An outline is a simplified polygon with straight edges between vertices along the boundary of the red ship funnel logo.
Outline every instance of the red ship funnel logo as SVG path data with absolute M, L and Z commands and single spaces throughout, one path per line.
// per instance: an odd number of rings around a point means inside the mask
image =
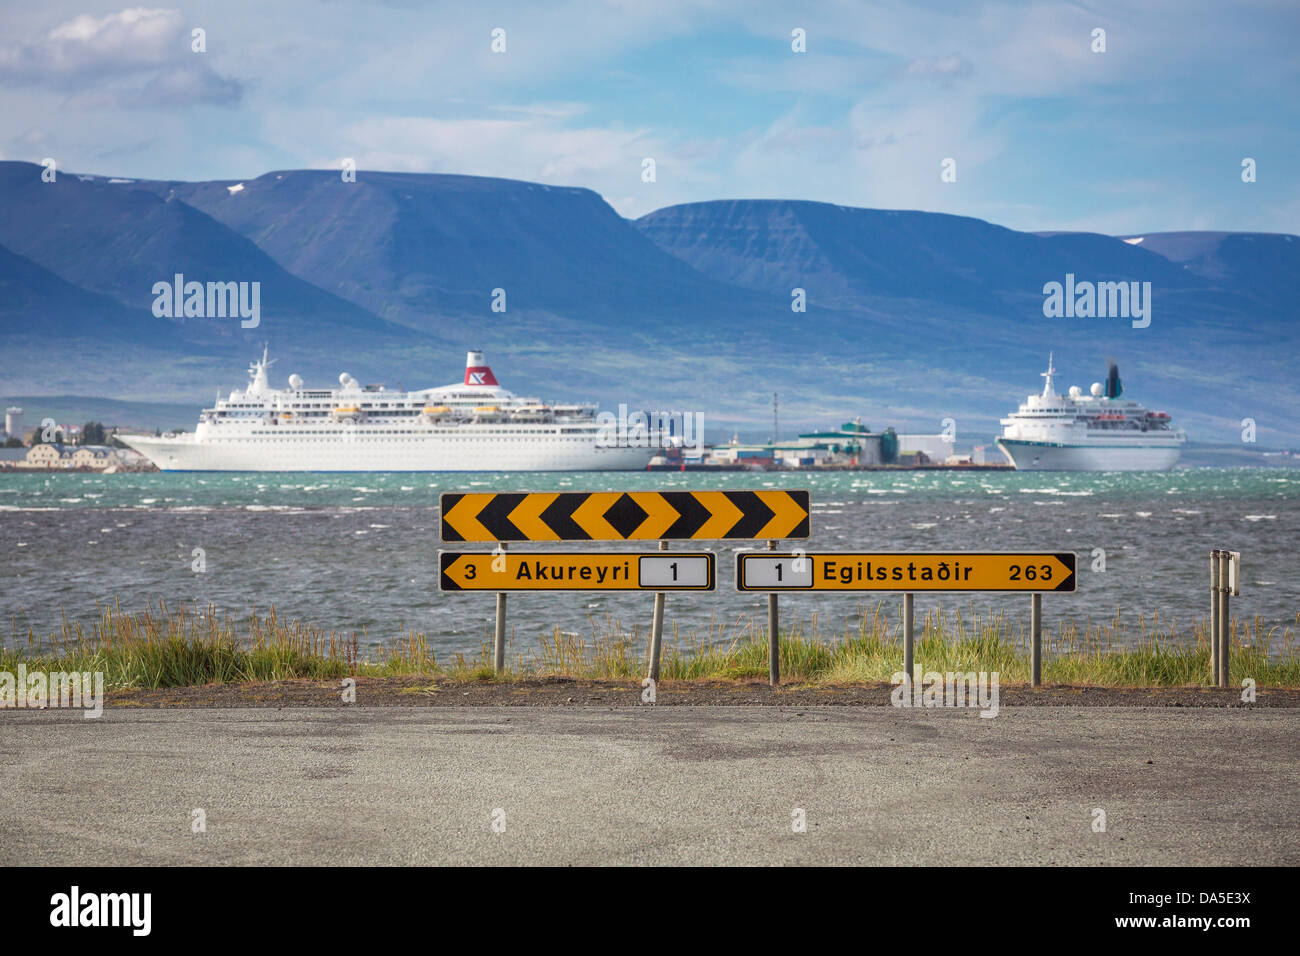
M 464 385 L 495 386 L 499 384 L 491 370 L 484 362 L 482 351 L 472 350 L 467 353 L 465 380 Z

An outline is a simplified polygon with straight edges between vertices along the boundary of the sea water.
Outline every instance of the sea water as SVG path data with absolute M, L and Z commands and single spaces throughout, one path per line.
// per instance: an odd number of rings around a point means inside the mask
M 477 652 L 491 633 L 495 604 L 491 594 L 441 594 L 437 585 L 438 495 L 447 491 L 577 491 L 807 488 L 812 500 L 811 538 L 781 545 L 818 550 L 899 551 L 1023 550 L 1074 551 L 1079 555 L 1078 593 L 1044 596 L 1045 626 L 1111 622 L 1119 612 L 1133 634 L 1139 614 L 1190 639 L 1191 626 L 1208 614 L 1208 552 L 1216 547 L 1243 554 L 1242 595 L 1233 601 L 1233 615 L 1299 633 L 1300 469 L 1205 469 L 1151 473 L 1030 473 L 971 471 L 443 474 L 0 473 L 0 624 L 6 637 L 54 631 L 63 619 L 86 622 L 97 618 L 97 602 L 138 611 L 151 601 L 211 603 L 236 615 L 269 610 L 346 633 L 363 633 L 362 646 L 388 643 L 404 630 L 422 631 L 438 653 Z M 512 594 L 508 607 L 513 653 L 555 628 L 590 636 L 593 622 L 646 632 L 652 612 L 649 593 Z M 669 595 L 665 631 L 704 633 L 712 624 L 727 629 L 750 618 L 765 627 L 765 596 L 734 591 L 733 554 L 763 542 L 672 542 L 672 549 L 711 548 L 719 554 L 717 591 Z M 883 601 L 891 620 L 896 616 L 897 594 L 782 594 L 782 620 L 834 636 L 855 624 L 861 609 Z M 1028 594 L 920 594 L 916 614 L 942 606 L 947 613 L 1004 610 L 1012 617 L 1028 619 Z M 562 549 L 635 548 L 618 544 L 536 545 Z

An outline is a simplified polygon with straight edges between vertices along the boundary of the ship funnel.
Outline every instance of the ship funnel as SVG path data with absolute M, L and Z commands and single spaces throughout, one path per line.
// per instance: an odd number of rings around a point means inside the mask
M 485 363 L 482 350 L 471 350 L 467 352 L 466 369 L 464 385 L 495 386 L 499 384 L 491 370 Z
M 1122 393 L 1122 384 L 1119 378 L 1117 364 L 1112 360 L 1108 362 L 1108 371 L 1105 389 L 1105 397 L 1111 399 L 1116 399 L 1120 397 Z

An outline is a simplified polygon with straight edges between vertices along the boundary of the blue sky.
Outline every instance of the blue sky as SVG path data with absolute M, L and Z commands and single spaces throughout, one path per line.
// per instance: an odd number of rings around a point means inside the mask
M 1117 234 L 1193 229 L 1300 232 L 1300 8 L 1297 2 L 1166 0 L 1122 3 L 677 3 L 672 0 L 546 3 L 200 3 L 154 8 L 46 0 L 0 11 L 0 159 L 56 160 L 61 170 L 147 178 L 242 179 L 280 168 L 335 168 L 347 156 L 362 168 L 489 175 L 593 188 L 626 217 L 676 203 L 721 198 L 802 198 L 869 207 L 921 209 L 971 215 L 1019 229 L 1085 229 Z M 1257 161 L 1257 182 L 1241 182 L 1244 157 Z M 206 53 L 190 51 L 194 27 L 206 30 Z M 493 28 L 506 30 L 506 53 L 490 50 Z M 957 182 L 941 182 L 941 163 L 955 159 Z M 656 182 L 640 180 L 645 157 L 656 159 Z M 791 51 L 793 29 L 805 30 L 807 53 Z M 1106 53 L 1092 52 L 1095 28 L 1106 30 Z

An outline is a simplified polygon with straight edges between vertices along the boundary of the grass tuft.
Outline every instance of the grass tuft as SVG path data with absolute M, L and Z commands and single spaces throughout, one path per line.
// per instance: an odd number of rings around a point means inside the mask
M 490 647 L 485 642 L 477 655 L 456 654 L 441 663 L 422 632 L 400 632 L 371 659 L 360 656 L 365 634 L 335 632 L 295 619 L 285 620 L 272 608 L 264 615 L 220 615 L 215 608 L 158 603 L 134 613 L 117 605 L 100 605 L 98 618 L 87 628 L 64 617 L 60 630 L 41 638 L 31 631 L 0 644 L 0 671 L 15 671 L 20 662 L 30 670 L 103 672 L 109 689 L 152 688 L 303 678 L 421 675 L 479 681 L 555 676 L 583 679 L 640 679 L 647 671 L 649 634 L 635 626 L 628 632 L 617 620 L 589 618 L 587 634 L 555 628 L 513 659 L 504 675 L 494 675 Z M 1044 682 L 1109 686 L 1177 686 L 1209 682 L 1208 628 L 1204 621 L 1180 629 L 1177 622 L 1119 614 L 1101 624 L 1064 622 L 1044 634 Z M 856 621 L 846 631 L 825 637 L 816 619 L 791 622 L 781 635 L 781 673 L 784 680 L 818 683 L 888 682 L 903 666 L 899 607 L 882 602 L 872 608 L 860 607 Z M 947 612 L 941 607 L 926 612 L 918 621 L 915 659 L 921 671 L 997 671 L 1004 683 L 1029 683 L 1029 638 L 1025 621 L 969 608 Z M 666 637 L 660 675 L 665 680 L 735 680 L 767 677 L 768 647 L 765 623 L 745 616 Z M 1300 687 L 1300 657 L 1290 628 L 1269 628 L 1256 619 L 1232 622 L 1232 676 L 1235 683 L 1250 677 L 1260 686 Z

